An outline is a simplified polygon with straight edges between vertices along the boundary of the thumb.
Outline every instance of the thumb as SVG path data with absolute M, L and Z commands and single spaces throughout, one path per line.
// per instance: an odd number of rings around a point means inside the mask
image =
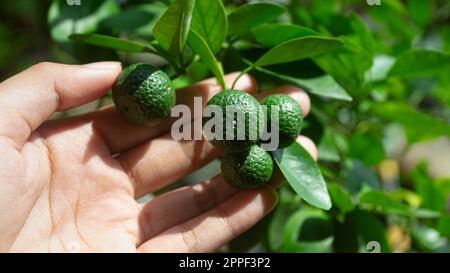
M 3 109 L 0 115 L 0 136 L 6 137 L 11 139 L 21 147 L 28 138 L 33 130 L 40 126 L 52 113 L 81 105 L 91 101 L 103 95 L 110 89 L 121 70 L 120 62 L 99 62 L 83 65 L 68 65 L 52 63 L 40 63 L 8 79 L 0 84 L 0 107 Z

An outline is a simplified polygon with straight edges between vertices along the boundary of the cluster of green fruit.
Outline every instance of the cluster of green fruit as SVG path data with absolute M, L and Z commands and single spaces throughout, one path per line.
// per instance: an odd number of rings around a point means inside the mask
M 208 101 L 207 106 L 214 105 L 222 108 L 223 118 L 223 128 L 226 128 L 227 118 L 233 118 L 232 122 L 228 122 L 228 124 L 233 124 L 235 131 L 234 138 L 221 140 L 213 139 L 210 140 L 211 144 L 222 149 L 225 153 L 221 161 L 222 174 L 226 182 L 238 188 L 248 189 L 258 187 L 267 183 L 272 176 L 274 167 L 273 161 L 271 155 L 260 146 L 262 142 L 259 133 L 268 129 L 273 121 L 278 123 L 279 131 L 279 149 L 290 146 L 296 139 L 300 133 L 303 117 L 301 108 L 296 100 L 286 95 L 282 94 L 270 95 L 263 100 L 261 105 L 267 106 L 267 111 L 265 115 L 260 110 L 260 104 L 258 100 L 250 94 L 239 90 L 224 90 L 213 97 Z M 244 138 L 237 140 L 236 128 L 240 122 L 245 122 L 244 127 Z M 227 116 L 226 108 L 231 106 L 238 115 Z M 278 107 L 278 120 L 272 120 L 272 115 L 273 107 Z M 256 132 L 257 138 L 251 138 L 251 131 Z M 210 117 L 203 117 L 204 124 L 210 120 Z M 249 122 L 252 115 L 257 117 L 253 122 Z M 259 128 L 260 123 L 267 128 Z M 239 121 L 237 117 L 246 117 Z M 263 118 L 262 124 L 258 121 Z
M 258 187 L 268 182 L 272 176 L 274 165 L 271 155 L 260 146 L 261 142 L 259 134 L 261 131 L 259 119 L 264 118 L 263 126 L 270 126 L 271 122 L 278 122 L 279 130 L 279 148 L 285 148 L 295 142 L 301 130 L 303 115 L 299 104 L 289 96 L 281 94 L 270 95 L 260 103 L 257 99 L 248 93 L 238 90 L 224 90 L 213 97 L 208 101 L 207 106 L 215 105 L 222 109 L 224 126 L 226 129 L 226 107 L 230 106 L 239 114 L 235 118 L 245 116 L 244 139 L 233 138 L 220 140 L 216 139 L 209 139 L 212 145 L 221 149 L 225 152 L 221 161 L 222 175 L 227 182 L 233 186 L 246 189 Z M 168 75 L 159 69 L 147 64 L 133 64 L 122 71 L 113 87 L 113 100 L 118 110 L 130 121 L 141 126 L 147 126 L 156 121 L 170 116 L 171 109 L 175 103 L 176 95 Z M 278 106 L 278 121 L 271 121 L 271 110 L 273 106 Z M 262 117 L 260 110 L 261 104 L 267 107 L 267 113 Z M 256 116 L 257 119 L 250 122 L 250 115 Z M 212 118 L 204 117 L 203 125 Z M 254 140 L 251 136 L 252 132 L 256 132 L 257 136 Z M 233 120 L 233 125 L 237 126 L 237 120 Z

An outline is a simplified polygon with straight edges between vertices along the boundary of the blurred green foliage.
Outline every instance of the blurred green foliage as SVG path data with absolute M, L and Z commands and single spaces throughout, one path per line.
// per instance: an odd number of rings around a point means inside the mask
M 314 208 L 286 185 L 280 187 L 280 202 L 274 212 L 256 226 L 234 240 L 226 250 L 232 251 L 353 252 L 366 252 L 371 250 L 369 242 L 376 241 L 384 252 L 399 251 L 450 252 L 450 178 L 430 174 L 430 163 L 425 162 L 402 169 L 405 153 L 416 143 L 446 137 L 447 143 L 450 136 L 450 2 L 443 0 L 382 0 L 379 6 L 358 0 L 327 0 L 245 1 L 201 1 L 189 8 L 172 4 L 170 10 L 175 14 L 193 14 L 192 25 L 186 16 L 161 18 L 172 1 L 106 0 L 81 0 L 81 6 L 70 6 L 67 1 L 38 1 L 16 0 L 3 3 L 0 14 L 0 78 L 4 79 L 30 65 L 43 60 L 70 63 L 89 62 L 99 60 L 120 60 L 126 64 L 139 61 L 155 63 L 171 74 L 178 88 L 211 76 L 222 77 L 223 73 L 247 69 L 258 80 L 262 91 L 280 84 L 295 84 L 309 92 L 312 100 L 312 110 L 303 133 L 318 143 L 320 169 L 326 182 L 332 206 L 329 212 Z M 203 169 L 181 182 L 199 180 L 211 175 L 211 169 Z M 449 155 L 445 162 L 436 162 L 450 170 Z M 288 167 L 295 171 L 300 167 L 290 160 Z M 292 172 L 293 176 L 303 176 L 307 180 L 308 174 Z M 317 204 L 326 204 L 326 200 L 319 200 Z M 450 151 L 444 146 L 441 154 Z

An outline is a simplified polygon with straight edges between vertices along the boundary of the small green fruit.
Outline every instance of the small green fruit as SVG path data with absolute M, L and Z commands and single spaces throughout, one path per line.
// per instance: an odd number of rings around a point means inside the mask
M 226 182 L 237 188 L 246 189 L 255 188 L 266 184 L 272 176 L 274 166 L 273 165 L 273 161 L 270 154 L 262 148 L 257 145 L 253 145 L 248 151 L 241 153 L 230 153 L 223 156 L 221 163 L 222 174 Z
M 279 130 L 279 144 L 278 148 L 284 148 L 289 146 L 295 142 L 300 133 L 302 127 L 303 115 L 302 109 L 296 100 L 287 95 L 281 94 L 275 94 L 267 97 L 263 100 L 262 105 L 267 105 L 266 126 L 270 129 L 270 125 L 272 121 L 271 116 L 272 110 L 272 106 L 279 106 L 279 114 L 278 118 Z
M 113 99 L 118 111 L 124 115 L 130 121 L 141 126 L 148 126 L 158 120 L 169 117 L 171 112 L 171 108 L 175 105 L 176 97 L 175 91 L 171 86 L 171 81 L 167 74 L 155 67 L 147 64 L 138 63 L 129 66 L 122 71 L 112 89 Z
M 225 90 L 213 96 L 208 102 L 207 106 L 215 105 L 221 108 L 223 115 L 223 127 L 221 128 L 223 135 L 223 140 L 217 139 L 209 139 L 213 145 L 226 151 L 227 152 L 242 152 L 248 150 L 253 145 L 257 143 L 260 135 L 261 126 L 259 126 L 260 112 L 260 105 L 257 99 L 251 95 L 243 91 L 237 90 Z M 234 138 L 230 139 L 227 139 L 226 134 L 226 129 L 227 121 L 233 126 L 234 134 Z M 226 106 L 230 106 L 239 114 L 227 117 Z M 242 139 L 238 139 L 238 127 L 244 128 L 243 137 Z M 203 126 L 214 117 L 203 117 Z M 244 117 L 242 120 L 237 118 L 239 116 Z

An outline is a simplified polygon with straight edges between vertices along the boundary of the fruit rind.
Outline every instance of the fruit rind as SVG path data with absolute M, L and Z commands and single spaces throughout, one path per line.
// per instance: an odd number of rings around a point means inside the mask
M 223 129 L 224 131 L 223 140 L 215 139 L 209 139 L 209 140 L 213 146 L 220 148 L 227 152 L 242 152 L 248 150 L 252 145 L 257 144 L 262 128 L 259 123 L 260 115 L 260 105 L 258 100 L 251 95 L 243 91 L 237 90 L 225 90 L 213 96 L 208 102 L 207 106 L 215 105 L 220 107 L 223 112 Z M 233 119 L 234 133 L 235 138 L 230 140 L 226 140 L 226 107 L 228 106 L 234 107 L 235 110 L 242 111 L 245 117 L 245 125 L 244 123 L 245 130 L 244 134 L 245 136 L 243 140 L 237 140 L 237 125 L 236 118 Z M 203 126 L 212 118 L 203 116 Z M 254 134 L 255 138 L 251 138 Z
M 141 126 L 148 126 L 158 120 L 169 117 L 171 112 L 171 108 L 175 105 L 176 97 L 175 91 L 171 86 L 171 81 L 167 74 L 154 66 L 146 64 L 138 63 L 129 66 L 122 71 L 112 89 L 114 103 L 119 111 L 130 121 Z
M 249 189 L 259 187 L 267 183 L 272 176 L 274 166 L 272 158 L 270 154 L 262 148 L 257 145 L 253 145 L 248 151 L 241 153 L 230 153 L 226 154 L 222 157 L 221 164 L 222 174 L 226 182 L 234 187 L 242 189 Z
M 295 142 L 301 131 L 303 118 L 303 113 L 301 108 L 297 101 L 291 97 L 287 95 L 283 94 L 275 94 L 267 97 L 263 100 L 262 105 L 267 106 L 266 123 L 267 129 L 268 127 L 270 131 L 271 115 L 271 106 L 278 105 L 279 107 L 279 115 L 278 119 L 279 129 L 279 149 L 288 147 Z

